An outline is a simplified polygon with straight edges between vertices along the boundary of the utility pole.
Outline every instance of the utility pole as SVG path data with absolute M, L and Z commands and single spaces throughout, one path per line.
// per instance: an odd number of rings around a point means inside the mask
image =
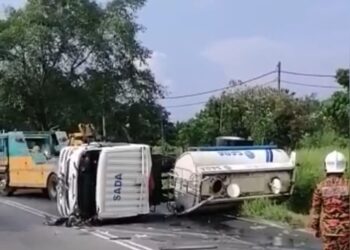
M 103 140 L 106 140 L 106 124 L 105 117 L 106 113 L 105 110 L 106 112 L 105 106 L 106 108 L 106 101 L 105 103 L 106 97 L 105 86 L 105 82 L 103 82 L 102 89 L 102 132 Z
M 279 61 L 277 65 L 277 71 L 278 75 L 277 77 L 278 89 L 280 92 L 281 88 L 281 62 Z
M 164 130 L 163 118 L 161 115 L 161 125 L 160 123 L 161 127 L 161 150 L 164 155 L 165 152 L 165 145 Z
M 220 113 L 220 125 L 219 132 L 220 130 L 220 135 L 222 135 L 223 118 L 223 106 L 225 91 L 223 91 L 221 98 Z
M 102 132 L 104 140 L 106 139 L 106 132 L 105 119 L 105 115 L 103 112 L 102 119 Z

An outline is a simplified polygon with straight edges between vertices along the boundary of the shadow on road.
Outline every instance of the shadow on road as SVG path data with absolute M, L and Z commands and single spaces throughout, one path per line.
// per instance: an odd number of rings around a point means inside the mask
M 45 200 L 50 201 L 46 195 L 40 190 L 32 189 L 22 189 L 24 190 L 19 190 L 15 191 L 15 193 L 10 197 L 9 198 L 13 197 L 14 198 L 23 198 L 32 199 Z

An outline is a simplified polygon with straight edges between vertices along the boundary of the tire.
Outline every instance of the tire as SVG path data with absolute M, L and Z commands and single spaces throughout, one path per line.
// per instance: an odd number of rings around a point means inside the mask
M 55 201 L 57 197 L 57 187 L 58 179 L 56 174 L 51 174 L 48 179 L 47 182 L 47 186 L 44 190 L 45 195 L 48 196 L 49 199 Z
M 4 196 L 10 196 L 14 193 L 15 189 L 8 186 L 9 182 L 8 174 L 7 173 L 5 174 L 3 179 L 0 179 L 0 194 Z

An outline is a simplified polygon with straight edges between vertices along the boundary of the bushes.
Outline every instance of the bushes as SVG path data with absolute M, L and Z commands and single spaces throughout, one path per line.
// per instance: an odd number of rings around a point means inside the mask
M 287 224 L 293 227 L 306 227 L 307 221 L 303 215 L 297 214 L 291 211 L 286 203 L 282 204 L 277 204 L 271 200 L 267 199 L 259 199 L 255 200 L 246 201 L 243 203 L 241 215 L 249 217 L 255 217 L 262 218 L 268 220 L 276 221 Z
M 300 148 L 319 148 L 326 147 L 330 145 L 332 145 L 338 148 L 346 148 L 349 143 L 348 139 L 339 135 L 339 133 L 336 133 L 333 129 L 325 128 L 324 129 L 317 131 L 312 134 L 308 134 L 304 135 L 302 139 L 299 141 L 298 146 Z

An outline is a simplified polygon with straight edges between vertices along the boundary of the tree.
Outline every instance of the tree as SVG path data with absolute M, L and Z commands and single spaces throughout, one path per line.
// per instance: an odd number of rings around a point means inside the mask
M 338 83 L 343 87 L 347 89 L 349 88 L 349 69 L 338 69 L 336 73 L 336 78 Z
M 163 95 L 163 87 L 155 82 L 152 72 L 146 67 L 138 67 L 137 62 L 145 63 L 150 56 L 151 51 L 141 45 L 135 36 L 144 28 L 135 22 L 137 12 L 144 4 L 145 0 L 112 0 L 104 8 L 93 1 L 85 0 L 68 1 L 64 0 L 29 0 L 24 8 L 19 10 L 9 9 L 7 18 L 0 22 L 0 94 L 1 122 L 3 126 L 11 127 L 16 126 L 17 129 L 47 129 L 57 124 L 63 129 L 75 128 L 78 122 L 93 121 L 101 131 L 101 119 L 104 115 L 108 123 L 109 132 L 124 126 L 127 119 L 115 119 L 126 115 L 122 107 L 131 107 L 127 109 L 132 113 L 135 106 L 147 103 L 154 103 L 155 99 Z M 146 106 L 154 111 L 142 109 L 142 112 L 158 112 L 160 107 L 154 104 Z M 134 115 L 128 114 L 129 118 Z
M 303 134 L 310 129 L 311 123 L 309 114 L 314 107 L 314 105 L 311 101 L 313 97 L 308 97 L 304 99 L 300 99 L 296 98 L 294 93 L 290 93 L 286 90 L 281 91 L 271 88 L 259 88 L 255 87 L 242 90 L 223 95 L 218 98 L 211 98 L 204 109 L 192 119 L 180 130 L 178 140 L 183 145 L 195 145 L 206 144 L 214 141 L 215 137 L 219 135 L 232 135 L 246 137 L 251 136 L 258 144 L 267 143 L 274 143 L 282 147 L 290 147 L 295 148 L 299 139 L 302 138 Z
M 349 70 L 342 69 L 338 69 L 336 76 L 337 82 L 345 89 L 343 90 L 334 92 L 332 96 L 322 104 L 322 114 L 326 120 L 327 124 L 329 124 L 331 128 L 335 130 L 338 135 L 343 136 L 349 136 L 349 93 L 348 95 L 349 87 Z

